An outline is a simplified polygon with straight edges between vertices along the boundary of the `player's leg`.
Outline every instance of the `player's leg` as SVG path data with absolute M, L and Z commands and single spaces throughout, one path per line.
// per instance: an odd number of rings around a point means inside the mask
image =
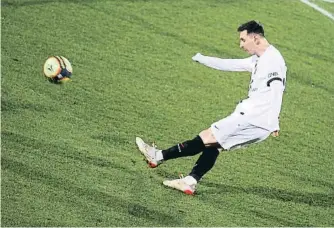
M 178 179 L 171 180 L 167 180 L 163 182 L 164 185 L 181 191 L 187 194 L 194 194 L 196 186 L 199 181 L 214 165 L 219 154 L 218 148 L 214 147 L 207 147 L 209 148 L 205 148 L 201 155 L 198 159 L 189 175 L 185 177 Z
M 204 130 L 197 136 L 194 139 L 183 142 L 175 145 L 165 150 L 162 150 L 163 158 L 165 161 L 171 159 L 188 156 L 193 156 L 201 152 L 206 148 L 211 147 L 219 147 L 219 145 L 216 140 L 210 128 Z
M 163 182 L 164 185 L 181 191 L 187 194 L 192 194 L 195 192 L 195 188 L 197 183 L 214 165 L 217 158 L 219 154 L 218 147 L 220 147 L 213 135 L 210 128 L 201 132 L 199 135 L 202 140 L 204 145 L 207 146 L 203 150 L 202 154 L 198 159 L 189 175 L 185 177 L 178 179 L 171 180 L 167 180 Z
M 136 139 L 136 143 L 139 149 L 145 157 L 148 163 L 152 168 L 156 167 L 164 161 L 181 157 L 189 156 L 193 156 L 203 151 L 206 147 L 219 146 L 212 133 L 210 128 L 203 131 L 193 139 L 182 142 L 175 145 L 169 148 L 164 150 L 160 150 L 156 148 L 145 143 L 141 138 L 137 137 Z
M 232 114 L 232 115 L 225 118 L 213 124 L 209 131 L 208 129 L 200 134 L 205 140 L 206 145 L 210 145 L 212 147 L 207 147 L 197 161 L 189 175 L 184 178 L 164 181 L 163 184 L 181 191 L 187 194 L 193 194 L 198 181 L 213 167 L 219 154 L 216 144 L 217 140 L 222 148 L 226 150 L 234 149 L 238 148 L 262 141 L 270 135 L 270 132 L 264 129 L 248 124 L 241 115 Z
M 193 177 L 198 183 L 202 177 L 209 171 L 212 169 L 216 161 L 219 154 L 219 152 L 218 148 L 214 147 L 208 147 L 210 148 L 205 148 L 193 167 L 193 168 L 190 173 L 189 176 Z

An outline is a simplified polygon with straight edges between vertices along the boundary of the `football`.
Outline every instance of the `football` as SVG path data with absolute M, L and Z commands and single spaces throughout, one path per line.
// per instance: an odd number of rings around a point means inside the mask
M 63 83 L 69 81 L 72 75 L 73 71 L 72 66 L 69 60 L 66 58 L 62 56 L 50 56 L 45 62 L 43 68 L 43 73 L 44 75 L 50 82 L 60 84 L 58 83 Z

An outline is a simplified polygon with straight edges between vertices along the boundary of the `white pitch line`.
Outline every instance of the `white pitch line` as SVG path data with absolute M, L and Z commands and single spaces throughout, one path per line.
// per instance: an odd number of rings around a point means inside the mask
M 326 16 L 332 19 L 333 21 L 334 19 L 334 15 L 320 7 L 314 3 L 312 3 L 308 0 L 299 0 L 302 2 L 308 5 L 321 13 Z M 332 2 L 332 0 L 322 0 L 325 1 Z
M 332 3 L 334 3 L 334 0 L 323 0 L 321 1 Z

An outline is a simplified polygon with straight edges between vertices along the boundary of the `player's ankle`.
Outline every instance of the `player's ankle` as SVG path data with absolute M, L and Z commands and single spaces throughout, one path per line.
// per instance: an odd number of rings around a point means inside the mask
M 162 150 L 158 150 L 156 153 L 156 160 L 161 163 L 164 161 L 163 154 L 162 155 Z
M 184 181 L 189 185 L 196 185 L 198 183 L 196 179 L 192 176 L 188 175 L 189 176 L 184 177 Z

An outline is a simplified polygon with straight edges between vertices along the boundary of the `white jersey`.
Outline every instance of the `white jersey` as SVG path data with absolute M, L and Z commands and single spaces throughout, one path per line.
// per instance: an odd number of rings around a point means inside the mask
M 248 71 L 252 73 L 249 86 L 248 97 L 240 102 L 234 110 L 247 118 L 249 123 L 259 127 L 261 127 L 270 131 L 274 131 L 279 130 L 279 116 L 281 108 L 283 93 L 286 82 L 286 74 L 287 68 L 284 60 L 281 54 L 274 46 L 270 45 L 260 57 L 255 55 L 244 59 L 221 59 L 213 57 L 204 56 L 200 54 L 195 55 L 192 59 L 209 67 L 220 70 L 227 71 Z

